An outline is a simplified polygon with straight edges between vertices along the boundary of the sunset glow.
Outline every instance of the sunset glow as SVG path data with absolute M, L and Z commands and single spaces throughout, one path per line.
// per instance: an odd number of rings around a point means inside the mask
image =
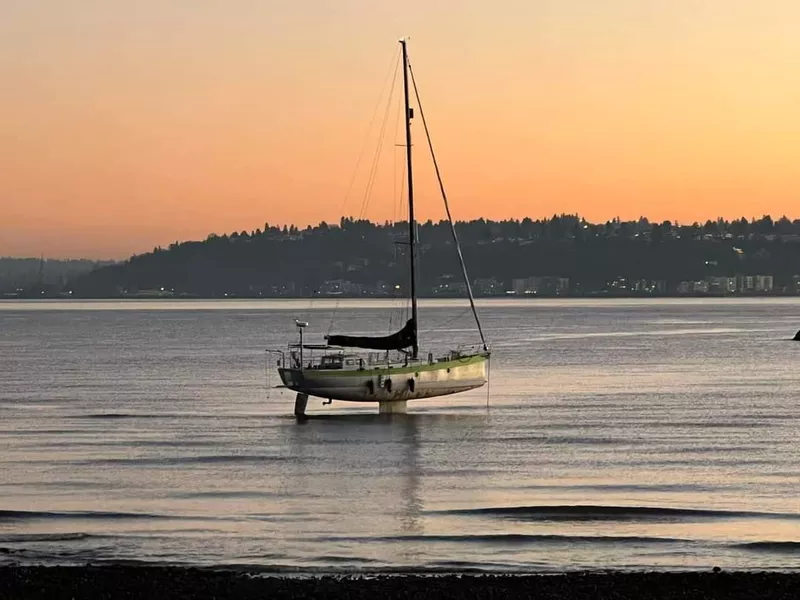
M 402 35 L 409 35 L 411 58 L 456 219 L 536 217 L 575 211 L 592 221 L 643 216 L 685 222 L 717 217 L 800 216 L 800 34 L 800 4 L 794 0 L 500 0 L 408 0 L 396 3 L 372 0 L 232 2 L 184 0 L 86 1 L 8 0 L 0 6 L 0 255 L 121 258 L 176 241 L 278 223 L 337 222 L 343 214 L 379 220 L 402 218 L 396 190 L 403 176 L 395 106 L 390 107 L 382 159 L 371 200 L 363 201 L 382 109 L 365 146 L 365 135 Z M 420 119 L 415 120 L 420 219 L 443 217 L 427 154 Z M 351 192 L 346 194 L 362 148 L 366 147 Z

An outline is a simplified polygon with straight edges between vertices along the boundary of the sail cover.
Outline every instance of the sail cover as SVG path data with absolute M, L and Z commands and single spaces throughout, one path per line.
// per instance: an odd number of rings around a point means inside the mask
M 399 350 L 414 346 L 416 343 L 416 330 L 414 318 L 408 320 L 404 327 L 399 331 L 388 336 L 382 337 L 364 337 L 340 335 L 332 335 L 328 337 L 328 344 L 334 346 L 359 348 L 381 350 Z

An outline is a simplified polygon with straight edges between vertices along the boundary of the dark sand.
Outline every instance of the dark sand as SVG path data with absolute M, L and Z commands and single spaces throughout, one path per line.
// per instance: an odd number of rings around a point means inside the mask
M 146 598 L 253 599 L 343 598 L 381 600 L 392 598 L 495 598 L 557 598 L 658 599 L 756 598 L 763 599 L 800 598 L 800 574 L 731 572 L 649 573 L 574 573 L 555 575 L 486 576 L 474 575 L 347 577 L 290 578 L 286 577 L 264 577 L 244 572 L 174 567 L 110 566 L 63 567 L 28 567 L 0 566 L 0 598 L 86 599 L 101 598 Z

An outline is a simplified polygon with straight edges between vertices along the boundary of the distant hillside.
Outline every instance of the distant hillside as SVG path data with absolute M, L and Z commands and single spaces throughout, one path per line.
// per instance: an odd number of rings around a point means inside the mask
M 25 295 L 41 295 L 42 290 L 47 293 L 65 288 L 68 282 L 99 267 L 115 264 L 111 261 L 71 260 L 42 259 L 38 258 L 18 258 L 0 257 L 0 295 L 4 296 Z
M 709 292 L 797 292 L 800 271 L 800 220 L 762 218 L 757 220 L 711 221 L 701 224 L 652 223 L 643 218 L 637 221 L 592 224 L 573 214 L 538 220 L 525 219 L 498 222 L 479 220 L 456 224 L 466 261 L 478 295 L 531 294 L 547 295 L 704 293 Z M 243 297 L 376 296 L 406 293 L 408 260 L 407 225 L 342 219 L 338 225 L 322 224 L 304 229 L 265 225 L 264 230 L 210 236 L 204 241 L 177 243 L 71 279 L 76 295 L 87 297 L 160 296 Z M 420 295 L 455 295 L 463 291 L 450 230 L 446 222 L 419 224 Z

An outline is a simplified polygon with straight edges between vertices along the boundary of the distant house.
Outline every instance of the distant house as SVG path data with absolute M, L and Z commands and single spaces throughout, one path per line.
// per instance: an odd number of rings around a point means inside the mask
M 450 274 L 446 274 L 437 278 L 436 284 L 434 285 L 433 290 L 434 295 L 440 296 L 461 295 L 466 294 L 466 285 L 464 282 Z
M 772 292 L 774 287 L 774 281 L 772 275 L 755 275 L 755 291 L 760 292 Z
M 335 280 L 328 280 L 323 283 L 319 291 L 321 295 L 334 296 L 359 296 L 364 295 L 365 290 L 363 285 L 358 283 L 354 283 L 348 280 L 340 279 Z
M 708 278 L 709 287 L 709 291 L 713 293 L 717 293 L 726 295 L 735 293 L 737 290 L 737 281 L 736 277 L 718 276 L 712 276 Z
M 478 278 L 473 284 L 473 290 L 476 295 L 486 296 L 503 295 L 503 287 L 501 283 L 494 278 Z
M 550 296 L 567 295 L 569 292 L 569 278 L 557 276 L 534 276 L 526 278 L 521 278 L 513 279 L 512 284 L 512 290 L 517 295 L 537 295 Z

